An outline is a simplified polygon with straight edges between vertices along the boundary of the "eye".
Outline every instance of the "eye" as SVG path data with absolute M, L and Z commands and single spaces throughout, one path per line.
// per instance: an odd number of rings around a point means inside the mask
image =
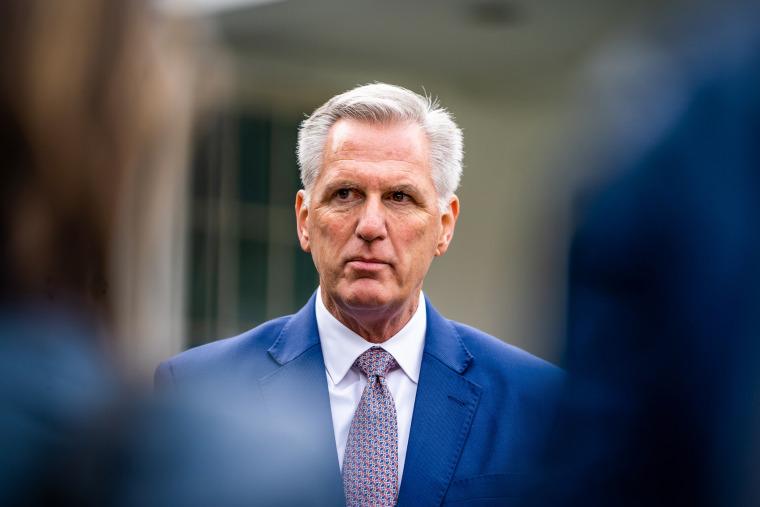
M 334 196 L 339 200 L 348 200 L 354 197 L 355 190 L 348 188 L 341 188 L 335 191 Z
M 398 191 L 391 193 L 391 200 L 395 202 L 404 202 L 409 200 L 410 198 L 408 195 L 403 192 L 399 191 Z

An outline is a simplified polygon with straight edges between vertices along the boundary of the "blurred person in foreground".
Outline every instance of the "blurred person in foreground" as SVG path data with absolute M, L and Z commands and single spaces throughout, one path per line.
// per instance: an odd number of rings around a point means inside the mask
M 114 264 L 116 225 L 125 213 L 138 213 L 124 204 L 137 201 L 149 209 L 161 210 L 135 196 L 140 178 L 181 180 L 178 170 L 152 164 L 181 134 L 176 133 L 176 117 L 192 106 L 187 70 L 192 66 L 189 52 L 173 51 L 165 27 L 144 2 L 136 0 L 3 0 L 0 4 L 0 350 L 0 505 L 183 505 L 199 505 L 310 504 L 310 498 L 282 479 L 282 470 L 315 474 L 306 443 L 284 425 L 277 428 L 261 425 L 252 413 L 205 401 L 147 401 L 131 394 L 117 374 L 108 347 L 112 339 L 113 292 L 112 275 L 121 268 Z M 269 436 L 301 443 L 297 460 L 280 445 L 274 454 Z
M 506 504 L 524 494 L 554 422 L 564 374 L 558 368 L 471 327 L 443 318 L 420 290 L 432 259 L 445 253 L 451 242 L 460 204 L 455 194 L 462 168 L 462 134 L 447 111 L 428 98 L 396 86 L 378 83 L 359 87 L 332 98 L 303 122 L 299 134 L 298 154 L 303 186 L 296 196 L 297 230 L 302 249 L 312 254 L 321 284 L 304 308 L 296 314 L 270 321 L 237 337 L 216 342 L 186 352 L 160 365 L 155 376 L 158 385 L 188 392 L 198 384 L 221 379 L 246 388 L 255 404 L 298 421 L 324 446 L 322 467 L 333 472 L 332 483 L 344 490 L 348 505 L 385 506 L 391 505 Z
M 661 73 L 641 73 L 654 101 L 632 102 L 631 109 L 671 112 L 666 125 L 639 156 L 611 159 L 627 169 L 593 201 L 573 240 L 570 267 L 569 318 L 566 358 L 568 384 L 557 435 L 548 457 L 544 495 L 530 505 L 565 506 L 739 506 L 760 504 L 760 245 L 760 32 L 757 28 L 760 6 L 757 2 L 724 2 L 704 12 L 681 11 L 677 24 L 667 24 L 664 32 L 649 39 Z M 628 139 L 641 138 L 637 129 L 652 129 L 650 124 L 629 126 Z

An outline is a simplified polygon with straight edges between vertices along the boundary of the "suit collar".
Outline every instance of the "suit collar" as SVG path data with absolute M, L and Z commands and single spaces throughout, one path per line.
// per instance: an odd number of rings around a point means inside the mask
M 320 343 L 315 313 L 315 303 L 316 293 L 314 293 L 304 307 L 297 313 L 291 317 L 279 335 L 268 350 L 269 354 L 278 364 L 283 365 L 293 360 Z
M 424 352 L 434 357 L 454 371 L 461 374 L 466 370 L 472 360 L 472 356 L 462 341 L 451 322 L 443 318 L 435 309 L 426 296 L 424 296 L 427 312 L 427 323 L 426 340 Z M 281 365 L 288 363 L 311 348 L 320 344 L 315 311 L 316 291 L 304 307 L 291 318 L 268 350 L 271 357 Z
M 451 322 L 441 316 L 432 305 L 425 295 L 425 301 L 427 309 L 427 322 L 426 341 L 424 353 L 432 356 L 456 373 L 462 374 L 472 361 L 473 357 L 462 341 L 458 333 Z

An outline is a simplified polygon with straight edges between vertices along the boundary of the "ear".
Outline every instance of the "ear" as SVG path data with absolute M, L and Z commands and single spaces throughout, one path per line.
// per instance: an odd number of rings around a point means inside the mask
M 441 215 L 441 234 L 438 241 L 437 247 L 435 252 L 435 256 L 443 255 L 446 251 L 453 237 L 455 224 L 459 214 L 459 202 L 458 197 L 454 195 L 450 201 L 447 210 Z
M 309 236 L 308 231 L 308 207 L 304 205 L 305 194 L 305 190 L 299 190 L 296 198 L 295 207 L 297 222 L 297 231 L 301 247 L 306 252 L 310 252 Z

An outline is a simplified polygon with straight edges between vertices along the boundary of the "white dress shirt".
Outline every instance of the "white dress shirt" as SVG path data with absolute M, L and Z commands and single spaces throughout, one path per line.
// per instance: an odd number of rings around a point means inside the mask
M 386 380 L 396 406 L 398 429 L 398 488 L 402 477 L 425 340 L 426 324 L 426 309 L 424 297 L 421 291 L 418 307 L 411 319 L 398 333 L 382 344 L 375 344 L 368 342 L 338 321 L 326 308 L 321 298 L 321 289 L 318 289 L 316 301 L 316 318 L 326 370 L 332 417 L 338 456 L 341 470 L 351 422 L 367 382 L 367 376 L 352 364 L 365 351 L 374 346 L 380 346 L 394 357 L 398 365 L 388 372 Z

